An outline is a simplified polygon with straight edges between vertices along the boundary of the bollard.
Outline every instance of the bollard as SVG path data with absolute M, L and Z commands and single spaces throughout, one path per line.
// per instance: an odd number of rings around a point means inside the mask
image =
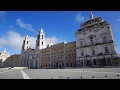
M 94 78 L 94 76 L 91 77 Z
M 119 75 L 120 74 L 116 75 L 119 76 Z
M 79 77 L 82 78 L 82 77 L 83 76 Z
M 69 77 L 68 78 L 69 80 Z
M 107 75 L 104 76 L 107 77 Z

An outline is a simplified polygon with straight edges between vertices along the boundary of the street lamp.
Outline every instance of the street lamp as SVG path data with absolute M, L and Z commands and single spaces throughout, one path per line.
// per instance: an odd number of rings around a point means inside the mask
M 83 63 L 83 77 L 84 75 L 84 64 L 85 58 L 84 56 Z

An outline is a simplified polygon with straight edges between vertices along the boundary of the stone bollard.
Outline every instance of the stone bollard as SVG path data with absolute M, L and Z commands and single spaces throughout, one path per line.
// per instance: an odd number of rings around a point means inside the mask
M 104 76 L 107 77 L 107 75 Z
M 120 74 L 116 75 L 119 76 L 119 75 Z

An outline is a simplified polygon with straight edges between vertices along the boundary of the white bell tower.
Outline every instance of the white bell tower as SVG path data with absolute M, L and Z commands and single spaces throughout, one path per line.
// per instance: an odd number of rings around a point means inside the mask
M 24 41 L 23 39 L 22 51 L 23 52 L 30 48 L 30 40 L 28 35 L 27 34 Z
M 43 49 L 45 48 L 45 33 L 43 29 L 41 27 L 40 30 L 37 36 L 36 45 L 36 50 Z

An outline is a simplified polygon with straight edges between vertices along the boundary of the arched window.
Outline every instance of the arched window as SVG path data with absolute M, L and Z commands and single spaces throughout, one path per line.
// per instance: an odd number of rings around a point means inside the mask
M 103 36 L 103 42 L 104 42 L 108 41 L 106 40 L 106 36 Z
M 84 45 L 83 44 L 82 40 L 81 42 L 80 40 L 80 46 Z
M 84 56 L 83 49 L 81 52 L 81 56 Z
M 28 45 L 28 40 L 27 43 Z
M 107 34 L 105 33 L 103 33 L 99 36 L 101 36 L 102 42 L 106 42 L 107 40 Z
M 93 37 L 90 37 L 90 44 L 94 44 L 94 42 Z

